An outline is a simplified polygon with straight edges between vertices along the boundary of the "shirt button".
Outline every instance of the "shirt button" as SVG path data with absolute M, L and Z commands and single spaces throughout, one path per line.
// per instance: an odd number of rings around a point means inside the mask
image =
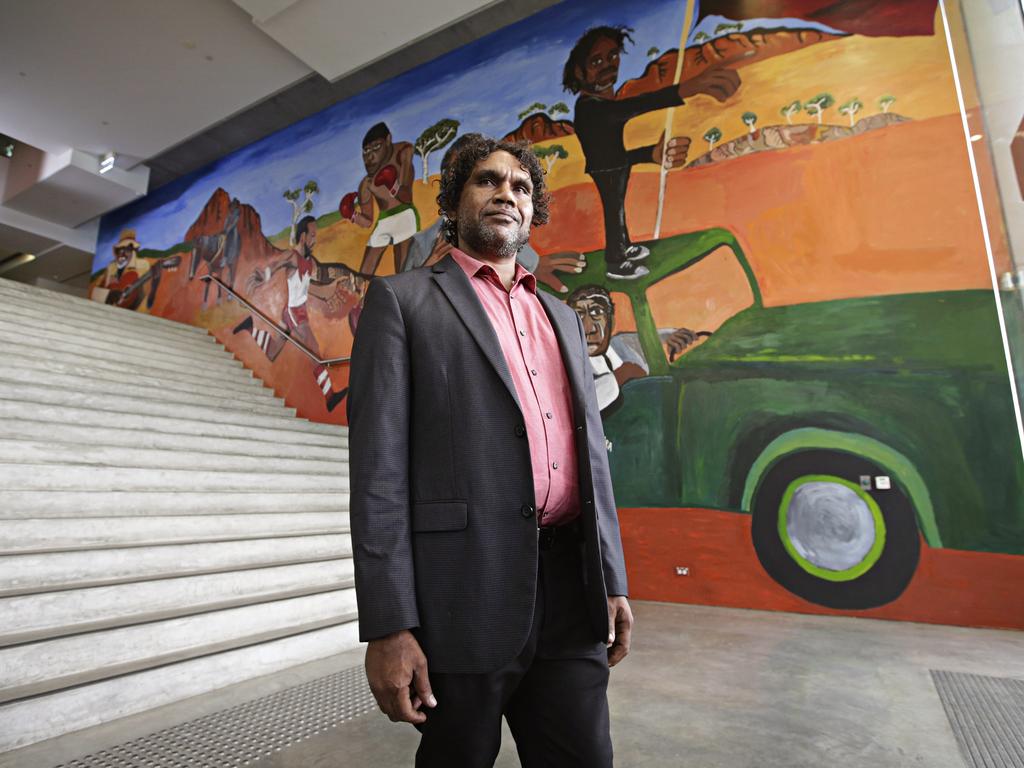
M 584 426 L 580 425 L 576 427 L 576 429 L 578 432 L 582 432 L 583 431 L 583 427 Z
M 537 374 L 537 373 L 536 369 L 531 369 L 531 375 L 536 376 Z
M 515 427 L 515 433 L 517 437 L 523 437 L 525 434 L 525 426 L 518 424 Z
M 520 336 L 525 337 L 526 335 L 526 334 L 525 330 L 520 330 L 519 332 Z
M 549 420 L 553 418 L 553 414 L 550 412 L 546 412 L 545 416 Z
M 552 464 L 552 468 L 555 470 L 559 469 L 558 468 L 558 464 L 557 462 L 553 462 Z
M 531 518 L 534 514 L 534 507 L 530 505 L 526 505 L 524 504 L 521 508 L 521 515 L 525 518 Z

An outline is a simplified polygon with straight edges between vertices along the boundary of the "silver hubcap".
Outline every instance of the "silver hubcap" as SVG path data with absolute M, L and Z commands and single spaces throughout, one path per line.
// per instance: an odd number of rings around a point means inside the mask
M 877 535 L 872 513 L 865 501 L 852 489 L 840 484 L 824 481 L 811 481 L 802 485 L 793 492 L 787 511 L 786 532 L 790 542 L 800 555 L 815 566 L 832 571 L 845 571 L 861 563 L 872 549 Z

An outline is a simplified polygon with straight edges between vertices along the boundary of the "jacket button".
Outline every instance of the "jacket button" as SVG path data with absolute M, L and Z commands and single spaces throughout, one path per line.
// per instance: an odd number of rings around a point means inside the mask
M 522 437 L 525 435 L 526 431 L 524 426 L 518 423 L 515 427 L 515 433 L 517 437 Z
M 593 504 L 592 500 L 588 499 L 584 501 L 584 505 L 589 508 L 593 505 Z
M 521 513 L 524 518 L 529 518 L 534 516 L 535 511 L 533 506 L 524 504 L 521 508 Z
M 576 428 L 576 429 L 578 432 L 582 432 L 583 431 L 583 427 L 582 425 L 578 425 Z

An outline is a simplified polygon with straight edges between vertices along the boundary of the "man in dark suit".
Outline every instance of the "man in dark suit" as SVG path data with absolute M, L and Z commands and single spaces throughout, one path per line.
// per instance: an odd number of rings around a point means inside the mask
M 353 352 L 349 399 L 352 532 L 361 639 L 368 642 L 365 670 L 379 706 L 393 720 L 413 723 L 422 733 L 416 766 L 490 766 L 499 752 L 501 716 L 508 720 L 523 766 L 612 766 L 607 697 L 608 670 L 628 653 L 632 624 L 621 545 L 603 435 L 582 327 L 573 309 L 537 290 L 536 279 L 514 261 L 534 225 L 547 223 L 548 200 L 541 168 L 528 147 L 481 138 L 465 145 L 443 177 L 438 198 L 453 251 L 434 266 L 372 281 Z

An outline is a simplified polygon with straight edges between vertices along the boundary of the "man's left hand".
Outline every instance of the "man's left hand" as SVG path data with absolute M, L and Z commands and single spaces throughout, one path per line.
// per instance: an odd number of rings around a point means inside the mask
M 682 167 L 686 161 L 691 142 L 690 138 L 683 136 L 673 137 L 666 142 L 664 130 L 659 140 L 654 146 L 653 155 L 653 161 L 667 169 Z
M 568 293 L 569 289 L 555 273 L 555 271 L 579 274 L 586 268 L 586 262 L 582 254 L 578 252 L 561 252 L 539 256 L 539 262 L 534 272 L 538 281 L 546 284 L 560 293 Z
M 634 620 L 627 598 L 623 596 L 610 596 L 608 600 L 609 633 L 608 640 L 608 663 L 611 668 L 621 661 L 630 651 L 631 634 Z

